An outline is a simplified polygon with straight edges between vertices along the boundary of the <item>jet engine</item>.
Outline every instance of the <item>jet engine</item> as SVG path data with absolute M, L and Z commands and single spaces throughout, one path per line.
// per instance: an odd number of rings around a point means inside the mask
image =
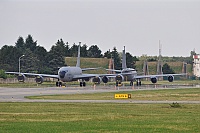
M 119 74 L 119 76 L 118 74 L 115 78 L 116 82 L 120 82 L 124 81 L 124 76 Z
M 155 77 L 151 77 L 151 82 L 153 83 L 157 83 L 157 78 Z
M 42 84 L 44 80 L 42 76 L 38 75 L 35 79 L 36 83 L 38 84 Z
M 169 82 L 173 82 L 174 78 L 174 76 L 170 75 L 169 77 L 168 75 L 168 80 Z
M 107 83 L 109 79 L 107 76 L 103 76 L 102 79 L 103 83 Z
M 95 77 L 92 79 L 92 83 L 93 82 L 96 84 L 100 84 L 102 80 L 101 77 Z
M 24 74 L 19 74 L 17 78 L 19 82 L 24 82 L 26 77 L 25 76 Z

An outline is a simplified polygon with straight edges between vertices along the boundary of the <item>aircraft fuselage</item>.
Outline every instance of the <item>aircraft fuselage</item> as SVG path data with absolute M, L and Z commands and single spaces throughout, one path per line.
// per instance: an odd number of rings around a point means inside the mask
M 60 80 L 64 82 L 69 82 L 73 80 L 74 75 L 81 75 L 82 73 L 82 69 L 79 67 L 61 67 L 58 71 L 58 75 Z
M 126 68 L 128 69 L 123 69 L 121 73 L 124 77 L 124 80 L 127 81 L 133 81 L 134 77 L 137 76 L 137 73 L 135 69 L 134 69 Z

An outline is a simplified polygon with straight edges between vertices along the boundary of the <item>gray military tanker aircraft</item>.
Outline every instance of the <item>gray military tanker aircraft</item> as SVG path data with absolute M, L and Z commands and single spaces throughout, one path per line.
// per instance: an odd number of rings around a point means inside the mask
M 174 78 L 174 76 L 179 76 L 186 75 L 186 73 L 176 74 L 168 74 L 152 75 L 138 75 L 137 71 L 135 69 L 131 68 L 127 68 L 126 61 L 125 47 L 124 45 L 124 50 L 121 52 L 123 53 L 122 58 L 122 70 L 109 69 L 105 69 L 109 71 L 113 71 L 117 73 L 118 73 L 115 77 L 116 82 L 116 86 L 120 85 L 123 81 L 130 81 L 130 86 L 133 86 L 133 81 L 136 81 L 136 85 L 139 86 L 141 86 L 141 79 L 146 78 L 150 78 L 151 82 L 155 84 L 156 82 L 157 84 L 158 77 L 167 77 L 167 78 L 169 82 L 173 82 Z
M 43 83 L 44 79 L 43 77 L 46 77 L 55 78 L 59 80 L 56 82 L 56 86 L 62 86 L 63 82 L 68 82 L 80 80 L 80 86 L 86 86 L 86 85 L 85 81 L 89 81 L 92 77 L 93 80 L 92 80 L 95 84 L 99 84 L 102 80 L 105 84 L 106 83 L 108 82 L 108 78 L 107 76 L 111 75 L 109 74 L 83 74 L 82 71 L 91 70 L 100 69 L 98 68 L 89 68 L 81 69 L 80 66 L 80 46 L 81 42 L 79 42 L 78 53 L 77 62 L 76 66 L 64 66 L 59 69 L 57 75 L 43 74 L 29 73 L 11 72 L 6 72 L 6 74 L 13 74 L 18 75 L 18 81 L 20 82 L 24 82 L 26 78 L 26 76 L 35 76 L 35 79 L 36 83 L 40 84 Z

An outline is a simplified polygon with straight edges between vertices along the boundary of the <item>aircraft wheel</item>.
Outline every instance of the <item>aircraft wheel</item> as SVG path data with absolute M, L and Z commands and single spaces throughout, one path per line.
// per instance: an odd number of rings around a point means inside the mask
M 137 82 L 137 86 L 141 86 L 141 81 L 139 79 Z
M 62 82 L 60 82 L 58 84 L 60 88 L 62 86 Z
M 133 86 L 133 81 L 131 81 L 130 84 L 130 86 Z
M 83 87 L 87 86 L 86 85 L 86 82 L 83 82 Z
M 59 86 L 59 82 L 57 80 L 56 85 L 57 88 Z
M 81 83 L 80 81 L 80 87 L 84 86 L 83 85 L 82 81 Z
M 118 82 L 116 82 L 116 86 L 118 86 Z
M 62 82 L 59 82 L 59 87 L 62 87 Z
M 62 86 L 62 82 L 57 81 L 56 84 L 57 87 L 61 87 Z
M 139 86 L 141 86 L 141 81 L 139 81 Z

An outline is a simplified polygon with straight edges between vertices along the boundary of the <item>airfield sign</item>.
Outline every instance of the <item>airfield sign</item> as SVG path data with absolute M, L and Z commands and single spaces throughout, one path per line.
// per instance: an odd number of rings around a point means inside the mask
M 115 98 L 126 99 L 131 98 L 131 94 L 115 94 Z

